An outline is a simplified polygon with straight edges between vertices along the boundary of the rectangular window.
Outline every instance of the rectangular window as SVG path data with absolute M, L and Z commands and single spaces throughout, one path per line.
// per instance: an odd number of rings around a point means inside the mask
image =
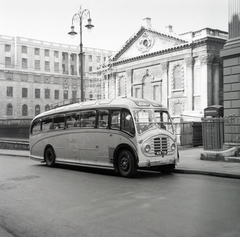
M 49 61 L 45 61 L 45 71 L 50 71 L 50 62 Z
M 153 88 L 153 100 L 160 101 L 160 90 L 158 85 L 154 85 Z
M 95 126 L 96 115 L 96 111 L 94 110 L 90 110 L 86 111 L 81 111 L 80 114 L 80 119 L 81 123 L 80 126 L 83 127 L 94 128 Z
M 22 88 L 22 98 L 27 98 L 28 96 L 28 88 Z
M 59 99 L 59 90 L 55 90 L 54 93 L 54 95 L 55 99 Z
M 11 57 L 5 57 L 5 64 L 6 66 L 10 66 L 11 64 Z
M 92 66 L 89 66 L 89 72 L 92 72 Z
M 45 99 L 49 99 L 50 97 L 50 89 L 45 89 Z
M 11 45 L 7 44 L 5 46 L 5 52 L 10 52 L 11 50 Z
M 35 89 L 35 98 L 40 98 L 40 89 Z
M 92 62 L 92 55 L 89 55 L 89 62 Z
M 36 70 L 40 70 L 40 60 L 35 60 L 35 68 Z
M 74 61 L 74 54 L 71 54 L 71 60 Z
M 47 57 L 49 57 L 49 50 L 47 49 L 46 48 L 44 52 L 46 53 L 44 55 Z
M 110 127 L 111 129 L 115 129 L 120 130 L 120 125 L 121 111 L 112 111 L 111 114 L 111 123 Z
M 27 63 L 27 59 L 23 58 L 22 59 L 22 68 L 27 68 L 28 67 Z
M 58 51 L 54 51 L 54 57 L 57 58 L 59 57 L 59 52 Z
M 23 54 L 27 54 L 27 47 L 26 46 L 22 46 L 22 52 Z
M 7 97 L 13 97 L 13 87 L 7 87 Z
M 68 99 L 68 92 L 69 91 L 65 90 L 63 92 L 64 94 L 63 96 L 65 101 L 66 100 Z
M 100 128 L 107 128 L 108 126 L 108 119 L 109 111 L 107 110 L 99 110 L 98 113 L 98 123 L 97 127 Z
M 54 62 L 54 70 L 55 72 L 59 72 L 59 63 L 58 62 Z
M 40 49 L 39 48 L 35 48 L 34 51 L 35 56 L 36 55 L 40 55 Z

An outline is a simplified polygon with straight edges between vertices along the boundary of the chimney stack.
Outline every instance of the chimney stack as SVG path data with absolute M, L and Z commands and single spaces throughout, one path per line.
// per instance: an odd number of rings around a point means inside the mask
M 173 33 L 173 26 L 171 25 L 169 25 L 164 28 L 166 28 L 168 33 Z
M 151 28 L 152 27 L 151 22 L 151 18 L 147 17 L 143 19 L 143 26 L 146 28 Z

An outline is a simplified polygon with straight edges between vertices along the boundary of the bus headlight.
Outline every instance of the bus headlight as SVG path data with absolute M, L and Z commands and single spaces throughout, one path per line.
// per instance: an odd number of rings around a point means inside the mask
M 176 147 L 174 142 L 171 146 L 171 150 L 173 151 L 177 148 Z
M 150 145 L 148 144 L 146 145 L 145 146 L 144 151 L 147 153 L 149 153 L 151 149 Z

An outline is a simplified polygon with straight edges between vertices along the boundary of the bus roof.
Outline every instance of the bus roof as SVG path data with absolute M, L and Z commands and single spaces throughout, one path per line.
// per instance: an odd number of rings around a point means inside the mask
M 167 108 L 157 101 L 143 99 L 139 98 L 130 97 L 126 98 L 119 97 L 111 99 L 94 100 L 83 102 L 76 103 L 63 106 L 52 109 L 44 112 L 36 116 L 34 119 L 60 113 L 65 113 L 77 110 L 86 109 L 101 108 L 105 107 L 112 108 L 148 108 L 159 107 L 163 109 L 163 110 L 167 110 Z

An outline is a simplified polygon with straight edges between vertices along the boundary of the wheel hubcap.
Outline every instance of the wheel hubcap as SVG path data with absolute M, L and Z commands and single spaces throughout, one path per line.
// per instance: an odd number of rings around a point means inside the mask
M 121 168 L 125 171 L 127 171 L 129 168 L 129 161 L 127 157 L 123 157 L 121 160 Z

